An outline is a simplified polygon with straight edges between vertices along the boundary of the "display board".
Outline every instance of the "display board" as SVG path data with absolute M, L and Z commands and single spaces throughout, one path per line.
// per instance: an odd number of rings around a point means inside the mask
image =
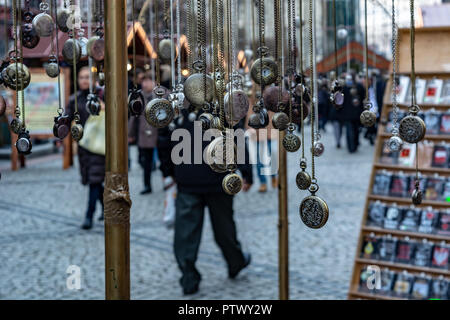
M 375 150 L 374 161 L 364 212 L 349 291 L 349 299 L 450 299 L 450 273 L 449 269 L 450 235 L 450 70 L 440 70 L 433 72 L 425 71 L 428 67 L 420 64 L 436 61 L 443 66 L 450 62 L 450 43 L 437 40 L 450 37 L 450 28 L 440 28 L 438 33 L 432 33 L 427 29 L 417 29 L 416 36 L 418 48 L 416 52 L 424 52 L 422 45 L 427 45 L 428 59 L 418 60 L 417 99 L 422 111 L 420 115 L 427 125 L 427 133 L 424 140 L 419 145 L 419 154 L 415 153 L 415 145 L 405 144 L 400 152 L 392 153 L 385 144 L 391 136 L 392 117 L 391 89 L 392 77 L 387 86 Z M 405 61 L 409 54 L 409 30 L 399 30 L 399 42 L 400 61 L 404 61 L 401 69 L 398 97 L 400 109 L 399 120 L 406 114 L 409 106 L 411 82 Z M 421 188 L 424 193 L 424 202 L 419 206 L 413 206 L 410 195 L 414 187 L 415 160 L 418 155 L 421 177 Z M 446 46 L 447 54 L 434 59 L 433 54 L 439 55 L 442 49 L 434 50 L 436 46 Z M 435 37 L 436 39 L 423 39 L 426 37 Z

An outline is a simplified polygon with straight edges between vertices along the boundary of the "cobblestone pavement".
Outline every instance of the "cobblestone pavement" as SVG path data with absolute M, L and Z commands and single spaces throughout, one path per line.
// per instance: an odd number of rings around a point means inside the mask
M 15 173 L 3 170 L 0 186 L 0 215 L 2 220 L 0 238 L 0 299 L 104 299 L 104 248 L 103 225 L 97 221 L 93 230 L 85 232 L 79 228 L 82 221 L 87 200 L 87 189 L 79 183 L 78 167 L 62 172 L 60 159 L 53 157 L 51 161 L 39 162 Z M 327 153 L 317 161 L 321 196 L 328 202 L 331 212 L 329 223 L 322 230 L 311 230 L 303 226 L 298 216 L 298 207 L 303 195 L 295 186 L 295 176 L 298 169 L 298 155 L 289 155 L 289 185 L 290 293 L 292 299 L 346 299 L 372 160 L 373 150 L 363 138 L 359 152 L 350 156 L 345 148 L 336 150 L 332 133 L 323 135 Z M 239 237 L 245 249 L 252 253 L 252 264 L 234 280 L 229 280 L 223 258 L 214 241 L 209 220 L 206 220 L 198 262 L 198 267 L 203 277 L 199 293 L 188 298 L 195 299 L 278 299 L 278 234 L 277 191 L 273 190 L 259 195 L 257 182 L 249 193 L 238 195 L 234 205 Z M 184 299 L 178 283 L 179 273 L 172 250 L 173 232 L 162 224 L 163 194 L 160 173 L 153 175 L 154 194 L 144 196 L 138 195 L 142 187 L 141 169 L 134 160 L 130 174 L 130 185 L 133 202 L 131 224 L 131 299 Z M 66 270 L 70 264 L 81 266 L 81 291 L 71 291 L 66 288 Z M 132 149 L 132 159 L 136 160 L 136 150 Z

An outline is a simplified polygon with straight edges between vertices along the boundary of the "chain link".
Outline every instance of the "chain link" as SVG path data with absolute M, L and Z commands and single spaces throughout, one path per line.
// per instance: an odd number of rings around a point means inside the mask
M 397 72 L 398 68 L 397 57 L 397 40 L 398 32 L 397 30 L 396 19 L 395 0 L 392 0 L 392 63 L 393 67 L 392 80 L 392 94 L 393 116 L 393 124 L 392 135 L 398 135 L 399 131 L 398 126 L 399 126 L 398 121 L 398 113 L 399 109 L 397 99 Z
M 315 79 L 313 69 L 314 62 L 313 51 L 314 46 L 313 25 L 313 0 L 309 0 L 309 36 L 310 44 L 309 42 L 310 48 L 310 73 L 311 107 L 311 167 L 312 173 L 311 177 L 313 181 L 316 179 L 315 174 L 315 156 L 314 151 L 315 133 L 314 135 L 315 129 L 314 130 L 315 122 L 315 105 L 316 103 L 314 94 L 315 86 Z
M 369 102 L 369 74 L 368 70 L 369 66 L 368 55 L 368 23 L 367 19 L 368 15 L 367 10 L 368 5 L 367 4 L 367 0 L 364 0 L 365 5 L 364 10 L 365 31 L 364 52 L 365 75 L 365 85 L 366 97 L 366 101 Z M 365 108 L 369 107 L 366 103 Z

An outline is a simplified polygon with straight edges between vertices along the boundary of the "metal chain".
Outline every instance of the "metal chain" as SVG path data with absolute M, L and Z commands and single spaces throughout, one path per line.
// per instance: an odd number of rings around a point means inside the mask
M 136 60 L 136 42 L 135 37 L 136 39 L 135 19 L 135 11 L 134 13 L 135 7 L 135 0 L 132 0 L 132 6 L 131 10 L 132 14 L 132 29 L 133 27 L 132 35 L 133 33 L 132 43 L 133 49 L 132 47 L 133 53 L 133 85 L 136 90 L 137 87 L 137 76 L 136 69 L 137 71 Z
M 300 41 L 299 46 L 300 68 L 300 74 L 302 78 L 302 87 L 304 84 L 304 79 L 303 52 L 303 0 L 299 0 L 299 17 L 300 21 L 299 36 Z M 303 93 L 304 95 L 303 89 L 300 96 L 301 126 L 301 137 L 302 145 L 301 143 L 302 153 L 302 160 L 305 160 L 305 145 L 304 122 L 304 118 Z
M 159 46 L 159 16 L 158 1 L 154 1 L 155 24 L 155 49 L 156 51 Z M 159 54 L 158 54 L 155 60 L 155 64 L 156 82 L 158 87 L 159 87 L 161 83 L 160 78 L 160 71 Z
M 282 65 L 281 58 L 282 55 L 281 52 L 281 0 L 274 0 L 274 13 L 275 21 L 274 25 L 275 39 L 275 59 L 278 66 L 279 71 L 277 76 L 278 90 L 278 111 L 282 111 L 282 104 L 281 106 L 282 98 L 282 92 L 283 88 L 282 81 L 281 63 Z
M 18 87 L 19 89 L 18 76 L 19 72 L 18 67 L 18 42 L 17 16 L 17 0 L 12 0 L 13 4 L 12 8 L 13 22 L 14 45 L 14 54 L 16 76 L 15 82 L 16 90 L 16 103 L 15 114 L 16 118 L 20 118 L 21 114 L 19 104 L 20 106 L 19 96 L 19 92 Z
M 170 38 L 171 44 L 170 42 L 171 48 L 170 47 L 171 55 L 171 64 L 172 86 L 172 90 L 175 90 L 176 85 L 175 72 L 175 55 L 173 39 L 174 37 L 174 27 L 173 8 L 173 0 L 170 0 Z
M 266 0 L 258 0 L 258 9 L 259 19 L 258 23 L 259 33 L 259 56 L 261 65 L 260 72 L 260 101 L 263 102 L 263 94 L 265 86 L 263 79 L 262 60 L 264 55 L 263 52 L 263 47 L 265 47 L 265 10 L 264 1 Z
M 392 134 L 397 136 L 399 131 L 398 126 L 399 126 L 398 121 L 398 113 L 399 109 L 397 99 L 397 70 L 398 66 L 397 59 L 397 34 L 398 36 L 397 30 L 396 19 L 395 0 L 392 0 L 392 63 L 393 67 L 392 80 L 392 95 L 393 117 L 393 123 Z
M 20 41 L 20 53 L 18 57 L 18 62 L 20 59 L 21 65 L 21 72 L 22 76 L 20 77 L 21 79 L 21 86 L 22 90 L 20 90 L 21 99 L 22 105 L 22 119 L 24 128 L 26 128 L 25 115 L 25 103 L 24 90 L 25 92 L 24 83 L 24 71 L 23 50 L 23 43 L 24 42 Z M 19 0 L 18 13 L 18 25 L 22 25 L 22 8 L 21 10 L 22 5 L 22 1 L 20 0 Z M 18 77 L 18 73 L 17 76 L 15 77 Z
M 232 0 L 227 0 L 226 4 L 227 6 L 227 19 L 226 23 L 228 31 L 227 34 L 228 61 L 228 81 L 230 85 L 228 93 L 229 96 L 228 101 L 229 117 L 228 121 L 229 129 L 233 129 L 233 93 L 232 76 L 231 78 L 233 68 L 232 63 L 233 58 L 232 55 L 232 41 L 233 41 L 232 37 L 233 33 L 232 20 Z
M 56 62 L 59 69 L 59 44 L 58 33 L 59 29 L 56 18 L 58 13 L 57 3 L 56 0 L 52 0 L 53 2 L 53 13 L 55 18 L 54 23 L 55 21 L 55 30 L 56 34 L 55 38 L 56 42 Z M 61 90 L 61 79 L 60 72 L 59 70 L 57 78 L 58 82 L 58 101 L 59 105 L 58 112 L 60 116 L 64 113 L 65 113 L 65 109 L 62 103 Z
M 180 1 L 182 0 L 176 0 L 176 22 L 177 42 L 177 48 L 178 52 L 177 59 L 177 72 L 178 84 L 182 84 L 181 65 L 181 43 L 180 34 L 181 36 L 180 29 L 181 16 L 180 13 Z
M 337 40 L 337 18 L 336 13 L 337 15 L 336 6 L 336 0 L 333 0 L 332 3 L 333 20 L 334 34 L 334 52 L 335 72 L 335 79 L 338 79 L 338 65 Z
M 315 133 L 314 135 L 315 129 L 314 130 L 315 122 L 315 105 L 316 103 L 314 94 L 315 86 L 315 81 L 313 69 L 314 62 L 313 53 L 314 44 L 313 27 L 313 0 L 309 0 L 309 36 L 310 44 L 309 42 L 310 48 L 310 79 L 311 101 L 311 167 L 312 173 L 311 177 L 314 184 L 316 179 L 315 176 L 315 156 L 314 151 Z
M 78 110 L 78 102 L 77 75 L 77 71 L 76 50 L 76 40 L 75 25 L 73 22 L 72 27 L 72 31 L 73 45 L 72 43 L 73 51 L 73 75 L 74 97 L 74 117 L 77 124 L 80 120 L 80 118 Z M 75 2 L 74 0 L 70 0 L 70 6 L 72 9 L 75 8 Z M 72 14 L 75 14 L 75 11 L 73 11 Z
M 193 66 L 192 49 L 191 47 L 194 42 L 192 31 L 193 25 L 192 19 L 193 15 L 193 9 L 192 5 L 191 0 L 187 0 L 186 3 L 186 9 L 187 29 L 186 27 L 187 35 L 187 39 L 188 39 L 186 48 L 187 50 L 187 58 L 188 68 L 191 75 L 193 72 Z
M 206 44 L 207 40 L 206 33 L 206 4 L 205 0 L 197 0 L 197 4 L 198 26 L 197 26 L 199 58 L 201 60 L 203 69 L 202 71 L 203 79 L 203 87 L 204 99 L 205 103 L 204 108 L 205 110 L 210 107 L 206 105 L 207 97 L 207 72 L 206 49 Z
M 296 47 L 293 47 L 293 37 L 295 26 L 295 0 L 288 0 L 288 65 L 289 63 L 288 72 L 289 94 L 289 123 L 292 124 L 292 79 L 295 72 L 295 66 L 293 60 L 293 49 Z
M 224 132 L 225 126 L 225 118 L 224 101 L 224 97 L 225 85 L 224 87 L 225 79 L 225 61 L 224 56 L 225 52 L 224 35 L 224 5 L 223 0 L 218 0 L 217 16 L 214 18 L 217 18 L 218 34 L 218 64 L 220 76 L 219 87 L 219 99 L 220 117 L 221 125 Z
M 415 63 L 415 27 L 414 6 L 414 0 L 410 0 L 410 16 L 411 20 L 410 31 L 411 42 L 410 46 L 411 50 L 411 77 L 412 87 L 411 94 L 412 106 L 416 106 L 416 84 Z M 414 113 L 417 114 L 418 110 Z
M 366 78 L 365 85 L 366 97 L 366 101 L 369 102 L 369 75 L 368 70 L 369 66 L 368 55 L 368 28 L 367 15 L 368 17 L 367 10 L 367 0 L 365 0 L 364 16 L 365 24 L 365 32 L 364 53 L 365 73 L 365 80 Z

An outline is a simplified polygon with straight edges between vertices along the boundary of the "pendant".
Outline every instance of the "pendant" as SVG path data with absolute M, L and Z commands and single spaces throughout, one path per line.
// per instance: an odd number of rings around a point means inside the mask
M 297 187 L 301 190 L 308 190 L 311 185 L 311 178 L 309 174 L 304 170 L 303 170 L 299 172 L 296 177 L 296 181 Z
M 338 80 L 335 80 L 332 85 L 331 90 L 331 94 L 330 99 L 334 106 L 339 109 L 340 108 L 342 107 L 344 102 L 344 98 L 343 89 Z
M 206 77 L 206 102 L 205 100 L 204 81 L 203 74 L 199 73 L 195 73 L 187 78 L 184 84 L 184 94 L 186 99 L 195 107 L 200 108 L 207 103 L 211 103 L 213 99 L 213 80 L 208 74 Z
M 54 120 L 53 133 L 55 137 L 60 139 L 63 140 L 69 134 L 70 130 L 70 120 L 68 116 L 65 116 L 61 115 L 54 118 Z
M 224 191 L 229 195 L 233 196 L 237 194 L 242 190 L 243 182 L 242 178 L 238 175 L 235 173 L 230 173 L 223 179 L 222 186 Z
M 87 49 L 87 54 L 93 59 L 98 62 L 100 62 L 104 60 L 105 52 L 105 47 L 104 38 L 102 38 L 98 36 L 95 36 L 88 40 L 86 47 Z
M 105 74 L 103 72 L 99 72 L 98 75 L 98 77 L 99 85 L 103 87 L 104 85 L 105 87 L 105 79 L 106 81 Z
M 322 156 L 325 150 L 324 144 L 320 141 L 315 141 L 313 146 L 312 148 L 312 152 L 316 158 Z
M 272 124 L 275 129 L 282 131 L 287 129 L 289 125 L 289 119 L 288 115 L 284 112 L 278 112 L 274 114 L 272 118 Z
M 278 74 L 278 66 L 275 61 L 267 57 L 263 57 L 258 59 L 252 64 L 250 72 L 252 78 L 254 82 L 260 85 L 262 84 L 265 86 L 272 84 L 277 80 Z M 260 79 L 262 74 L 262 80 Z
M 57 60 L 55 56 L 50 56 L 49 60 L 45 68 L 47 74 L 50 78 L 54 78 L 58 77 L 60 70 L 59 71 L 59 66 L 57 62 Z
M 94 94 L 89 94 L 87 97 L 87 102 L 86 107 L 88 111 L 91 115 L 96 116 L 100 114 L 101 106 L 98 96 Z
M 232 121 L 233 126 L 237 124 L 244 118 L 247 116 L 249 108 L 249 102 L 248 98 L 246 94 L 243 90 L 239 89 L 234 89 L 232 95 L 233 95 L 232 108 L 233 119 Z M 224 108 L 226 119 L 230 120 L 231 116 L 230 112 L 231 112 L 229 103 L 230 97 L 229 91 L 224 98 Z
M 23 46 L 29 49 L 33 49 L 39 44 L 40 38 L 37 33 L 32 24 L 30 23 L 26 23 L 22 25 L 21 34 L 21 39 Z
M 285 136 L 283 139 L 282 143 L 287 152 L 291 152 L 293 153 L 298 151 L 299 150 L 301 146 L 301 142 L 300 138 L 291 131 L 289 131 Z
M 77 123 L 72 126 L 71 131 L 72 138 L 77 142 L 79 142 L 83 137 L 84 130 L 83 129 L 82 125 L 78 123 Z
M 158 98 L 153 99 L 149 102 L 145 108 L 145 115 L 147 122 L 151 125 L 156 128 L 163 128 L 169 125 L 172 121 L 174 117 L 174 111 L 171 103 L 166 99 L 162 98 L 165 91 L 162 87 L 158 87 L 154 89 L 155 94 Z
M 279 110 L 278 108 L 280 104 L 287 106 L 289 103 L 290 96 L 288 91 L 283 89 L 282 93 L 282 97 L 280 103 L 279 100 L 279 87 L 277 86 L 272 86 L 265 89 L 263 95 L 264 105 L 269 111 L 276 112 Z
M 65 33 L 67 33 L 70 29 L 68 26 L 68 22 L 71 16 L 71 14 L 70 10 L 62 8 L 64 9 L 58 9 L 57 20 L 57 25 L 59 29 L 60 30 Z
M 423 198 L 423 194 L 419 187 L 416 187 L 412 194 L 412 201 L 414 205 L 420 205 L 422 202 Z
M 128 98 L 128 105 L 129 113 L 133 116 L 137 116 L 141 115 L 144 110 L 145 106 L 145 99 L 142 93 L 142 91 L 135 88 L 133 88 L 132 90 L 131 88 Z
M 10 64 L 6 69 L 3 70 L 2 75 L 6 85 L 11 89 L 17 91 L 21 91 L 26 89 L 29 85 L 31 80 L 31 76 L 28 67 L 20 62 Z M 18 74 L 16 74 L 16 65 L 17 69 Z M 17 86 L 15 85 L 17 81 Z M 22 84 L 23 81 L 23 86 Z
M 376 115 L 374 112 L 370 112 L 372 111 L 366 109 L 361 113 L 360 118 L 361 123 L 366 127 L 372 127 L 375 125 L 376 121 Z
M 17 118 L 13 118 L 10 124 L 11 130 L 14 132 L 12 133 L 18 134 L 20 133 L 23 127 L 23 123 L 22 123 L 21 119 Z
M 67 63 L 72 66 L 74 62 L 74 51 L 73 46 L 75 46 L 75 60 L 77 64 L 80 61 L 82 52 L 81 46 L 79 42 L 75 39 L 71 38 L 64 43 L 62 51 L 62 54 L 65 61 Z
M 207 112 L 203 112 L 199 117 L 199 121 L 201 122 L 202 126 L 202 130 L 205 131 L 209 130 L 214 119 L 214 117 L 211 113 Z
M 164 61 L 169 61 L 172 59 L 171 55 L 171 51 L 172 41 L 168 38 L 164 38 L 159 42 L 158 49 L 159 57 Z M 175 59 L 177 55 L 176 52 L 176 46 L 174 46 L 174 52 L 175 58 L 174 56 Z
M 314 229 L 320 229 L 325 225 L 328 220 L 329 214 L 329 210 L 328 206 L 324 200 L 314 194 L 319 188 L 315 185 L 310 186 L 311 196 L 306 197 L 302 202 L 300 206 L 300 217 L 304 224 L 308 227 Z
M 19 154 L 23 155 L 27 155 L 31 154 L 32 146 L 32 145 L 29 133 L 24 129 L 23 128 L 19 134 L 19 135 L 15 145 L 17 150 Z
M 50 37 L 52 34 L 54 30 L 54 23 L 52 17 L 46 13 L 43 12 L 35 16 L 32 22 L 34 28 L 39 37 Z
M 400 151 L 403 145 L 403 143 L 402 139 L 398 136 L 396 135 L 394 135 L 389 139 L 388 144 L 389 147 L 392 152 L 396 152 Z
M 0 95 L 0 117 L 2 117 L 6 112 L 7 106 L 6 101 L 3 96 Z
M 423 140 L 425 136 L 426 132 L 426 127 L 425 123 L 421 118 L 416 115 L 408 115 L 401 120 L 399 126 L 399 135 L 402 140 L 408 143 L 414 144 L 419 142 Z

